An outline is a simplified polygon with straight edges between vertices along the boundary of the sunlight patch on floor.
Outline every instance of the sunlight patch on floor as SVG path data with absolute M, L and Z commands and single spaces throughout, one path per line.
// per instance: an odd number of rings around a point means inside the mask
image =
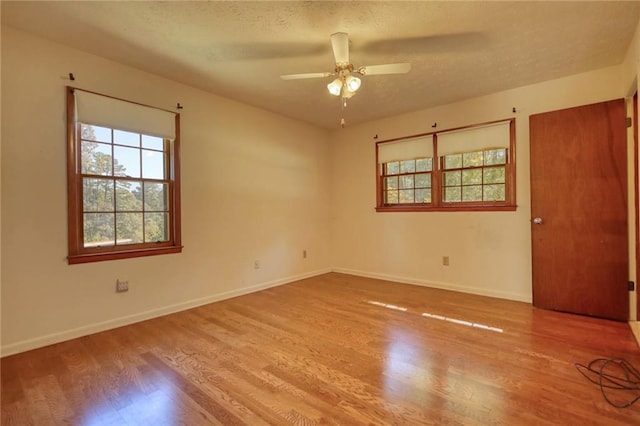
M 374 301 L 369 300 L 368 303 L 373 305 L 380 306 L 390 309 L 406 312 L 408 308 L 398 306 L 391 304 L 386 304 L 382 302 Z
M 503 333 L 503 329 L 469 321 L 447 317 L 445 316 L 427 313 L 421 313 L 421 316 L 433 319 L 435 319 L 457 324 L 490 331 L 501 333 Z M 370 304 L 383 307 L 389 309 L 405 312 L 408 312 L 408 308 L 399 306 L 392 304 L 388 304 L 381 302 L 372 300 L 368 300 L 367 303 Z
M 422 313 L 422 316 L 434 319 L 436 319 L 470 327 L 482 329 L 496 332 L 503 333 L 503 329 L 486 325 L 458 319 L 451 318 L 444 316 L 427 313 Z

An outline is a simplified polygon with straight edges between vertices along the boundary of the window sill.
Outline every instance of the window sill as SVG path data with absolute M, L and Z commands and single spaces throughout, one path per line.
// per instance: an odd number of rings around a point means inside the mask
M 411 205 L 406 206 L 386 206 L 376 207 L 376 212 L 453 212 L 461 212 L 465 211 L 470 212 L 499 211 L 516 211 L 518 206 L 514 205 L 479 206 L 447 206 L 427 207 Z
M 103 261 L 125 259 L 161 255 L 168 254 L 181 253 L 183 246 L 169 246 L 171 247 L 149 248 L 115 251 L 110 252 L 90 253 L 68 256 L 68 264 L 79 264 Z

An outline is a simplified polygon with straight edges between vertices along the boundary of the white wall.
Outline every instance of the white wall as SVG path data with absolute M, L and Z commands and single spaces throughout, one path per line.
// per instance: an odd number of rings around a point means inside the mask
M 2 212 L 2 355 L 13 353 L 261 288 L 324 272 L 330 270 L 329 232 L 330 148 L 327 131 L 251 107 L 17 31 L 2 27 Z M 67 239 L 65 113 L 65 88 L 67 84 L 167 109 L 181 102 L 182 206 L 183 254 L 178 254 L 68 266 L 66 261 Z M 129 293 L 115 294 L 116 278 L 130 280 Z M 77 81 L 64 79 L 72 71 Z M 254 270 L 254 260 L 259 260 L 262 268 Z M 308 250 L 308 259 L 301 258 L 303 249 Z
M 529 149 L 529 115 L 537 113 L 625 97 L 626 83 L 622 83 L 622 67 L 616 66 L 570 77 L 520 88 L 339 130 L 332 133 L 333 200 L 333 269 L 344 272 L 524 301 L 531 301 L 531 267 Z M 439 130 L 516 116 L 517 212 L 446 212 L 380 213 L 375 212 L 376 198 L 375 134 L 381 140 L 432 131 L 431 124 L 436 123 Z M 450 256 L 450 266 L 443 266 L 441 260 L 444 255 Z

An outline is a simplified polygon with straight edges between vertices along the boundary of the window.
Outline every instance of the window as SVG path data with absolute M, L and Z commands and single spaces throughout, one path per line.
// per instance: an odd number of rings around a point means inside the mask
M 431 186 L 432 158 L 420 158 L 413 160 L 406 160 L 384 163 L 385 170 L 383 183 L 384 187 L 384 195 L 385 203 L 392 204 L 431 203 Z
M 386 141 L 377 142 L 378 194 L 377 211 L 511 210 L 515 210 L 515 119 L 501 121 Z
M 507 148 L 485 150 L 442 156 L 443 194 L 443 203 L 478 202 L 506 202 L 506 164 Z
M 386 206 L 406 205 L 424 206 L 432 203 L 433 145 L 433 140 L 431 136 L 388 141 L 378 146 L 377 155 L 381 173 L 381 202 Z
M 173 113 L 68 87 L 68 126 L 69 132 L 68 153 L 69 245 L 69 264 L 127 258 L 180 252 L 179 133 L 179 115 Z

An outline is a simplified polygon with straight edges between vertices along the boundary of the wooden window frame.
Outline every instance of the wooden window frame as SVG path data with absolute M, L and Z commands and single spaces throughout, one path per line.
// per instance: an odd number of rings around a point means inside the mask
M 68 264 L 75 264 L 142 257 L 176 253 L 180 253 L 183 247 L 181 243 L 180 146 L 180 115 L 169 111 L 175 115 L 175 138 L 168 143 L 169 179 L 169 235 L 167 241 L 107 246 L 89 247 L 84 247 L 83 184 L 83 175 L 81 169 L 81 125 L 75 119 L 76 102 L 73 90 L 80 90 L 68 85 L 66 98 L 67 118 L 67 181 L 68 203 Z M 106 96 L 124 102 L 132 102 L 127 100 Z M 138 104 L 145 107 L 154 108 L 146 105 Z M 93 94 L 105 96 L 97 93 Z
M 430 212 L 435 211 L 439 212 L 446 211 L 513 211 L 517 210 L 516 199 L 516 166 L 515 117 L 498 120 L 465 126 L 443 130 L 395 138 L 376 142 L 376 212 Z M 509 145 L 507 153 L 507 161 L 505 165 L 505 201 L 449 202 L 444 202 L 442 196 L 443 189 L 442 182 L 442 177 L 444 170 L 442 164 L 443 159 L 438 155 L 438 134 L 467 130 L 507 122 L 509 123 Z M 431 203 L 384 204 L 384 184 L 383 180 L 386 176 L 383 173 L 384 164 L 379 164 L 379 148 L 381 144 L 432 136 L 433 150 L 431 188 L 432 188 Z

